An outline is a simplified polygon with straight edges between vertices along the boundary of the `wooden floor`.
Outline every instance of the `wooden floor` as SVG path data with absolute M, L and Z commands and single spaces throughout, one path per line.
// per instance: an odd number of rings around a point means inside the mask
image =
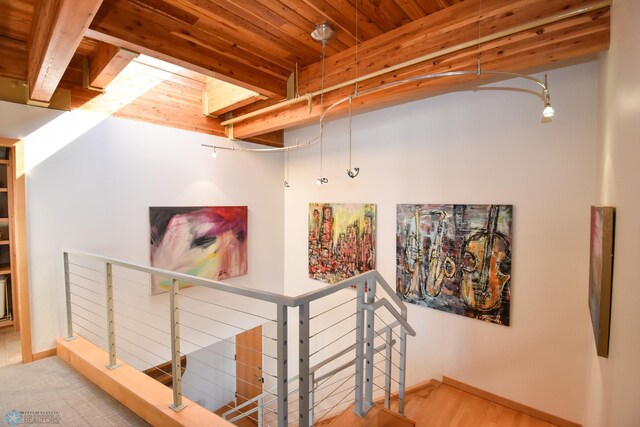
M 405 416 L 415 421 L 417 427 L 477 427 L 502 426 L 517 427 L 549 427 L 554 425 L 458 389 L 434 380 L 432 380 L 407 395 L 405 401 Z M 397 402 L 391 405 L 391 410 L 396 410 Z
M 0 329 L 0 368 L 11 365 L 20 364 L 22 361 L 20 339 L 19 331 L 15 331 L 12 326 L 7 328 Z

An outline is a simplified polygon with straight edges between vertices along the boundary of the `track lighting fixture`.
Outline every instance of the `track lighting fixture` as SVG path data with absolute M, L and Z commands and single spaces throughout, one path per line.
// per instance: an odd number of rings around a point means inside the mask
M 210 155 L 212 158 L 216 158 L 217 156 L 216 148 L 215 145 L 212 149 L 212 151 Z
M 550 118 L 554 116 L 555 112 L 550 102 L 550 96 L 548 88 L 547 77 L 545 73 L 545 77 L 543 93 L 545 100 L 545 107 L 543 111 L 543 117 L 548 118 Z
M 539 86 L 542 90 L 541 96 L 544 102 L 543 118 L 552 118 L 555 113 L 550 101 L 550 95 L 546 74 L 544 81 L 528 75 L 507 71 L 483 70 L 481 66 L 480 45 L 492 40 L 494 36 L 481 36 L 481 21 L 482 13 L 480 0 L 478 14 L 477 67 L 473 70 L 465 70 L 426 74 L 384 83 L 361 90 L 358 85 L 360 81 L 367 80 L 432 59 L 431 54 L 411 60 L 361 76 L 357 74 L 358 59 L 357 24 L 357 8 L 356 13 L 356 78 L 337 84 L 325 89 L 324 84 L 325 50 L 327 42 L 336 34 L 330 24 L 324 23 L 318 24 L 311 34 L 313 39 L 322 43 L 321 80 L 321 87 L 319 91 L 310 92 L 265 108 L 261 110 L 257 110 L 222 122 L 222 126 L 230 126 L 252 117 L 302 102 L 307 102 L 311 111 L 312 101 L 315 97 L 320 97 L 319 131 L 317 136 L 305 142 L 283 147 L 253 148 L 238 146 L 235 139 L 231 138 L 232 143 L 231 147 L 203 145 L 209 147 L 213 147 L 212 157 L 215 157 L 215 149 L 249 152 L 264 152 L 287 151 L 306 148 L 319 143 L 320 149 L 319 157 L 320 175 L 316 180 L 319 185 L 328 183 L 328 179 L 323 176 L 323 128 L 326 123 L 327 115 L 331 110 L 345 102 L 349 101 L 349 167 L 346 174 L 351 178 L 358 176 L 360 169 L 351 165 L 351 119 L 352 115 L 351 106 L 353 98 L 391 88 L 399 85 L 434 79 L 462 76 L 495 76 L 507 78 L 522 78 L 531 81 Z M 354 86 L 354 92 L 350 95 L 338 100 L 325 108 L 323 104 L 325 94 L 349 86 Z M 285 187 L 289 187 L 288 175 L 284 182 Z

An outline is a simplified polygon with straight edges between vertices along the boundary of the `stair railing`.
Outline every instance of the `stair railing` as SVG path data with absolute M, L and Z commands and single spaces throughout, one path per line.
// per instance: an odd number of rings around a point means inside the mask
M 233 310 L 237 316 L 249 316 L 253 310 L 238 310 L 236 301 L 225 306 L 219 301 L 212 302 L 193 292 L 206 290 L 249 301 L 252 307 L 267 305 L 273 315 L 271 321 L 275 328 L 275 337 L 265 336 L 275 343 L 274 354 L 267 355 L 275 361 L 274 385 L 259 395 L 235 407 L 235 411 L 256 406 L 236 416 L 234 420 L 257 413 L 259 426 L 274 422 L 279 426 L 293 425 L 310 426 L 316 422 L 314 414 L 321 411 L 317 397 L 327 400 L 335 396 L 322 392 L 320 386 L 351 367 L 356 371 L 341 382 L 354 384 L 348 391 L 355 403 L 355 412 L 362 417 L 374 404 L 375 369 L 385 377 L 384 386 L 377 385 L 384 393 L 385 406 L 389 408 L 392 380 L 398 385 L 398 413 L 403 414 L 406 367 L 406 338 L 416 333 L 407 321 L 407 308 L 377 271 L 370 271 L 338 283 L 295 297 L 247 288 L 74 250 L 63 250 L 67 319 L 67 338 L 73 339 L 76 333 L 104 347 L 108 354 L 107 366 L 112 369 L 119 367 L 117 354 L 123 344 L 115 345 L 124 339 L 120 330 L 133 329 L 150 342 L 166 345 L 164 336 L 169 337 L 168 355 L 172 365 L 173 397 L 170 407 L 177 412 L 184 408 L 181 372 L 181 357 L 185 354 L 181 345 L 191 348 L 200 332 L 206 339 L 228 341 L 226 337 L 210 332 L 212 322 L 245 331 L 252 327 L 244 320 L 242 325 L 230 323 L 230 315 L 225 312 L 224 320 L 208 318 L 202 313 L 221 310 Z M 137 306 L 124 298 L 117 299 L 121 279 L 132 272 L 163 278 L 170 283 L 164 315 L 156 313 L 165 322 L 145 334 L 143 325 L 154 327 L 144 311 L 135 326 L 119 324 L 120 318 L 135 317 L 129 312 L 118 311 L 118 305 Z M 334 300 L 339 293 L 347 296 L 347 301 L 336 305 L 345 307 L 348 316 L 330 325 L 319 318 L 335 309 Z M 295 350 L 289 346 L 289 334 L 298 341 L 297 390 L 289 391 L 289 371 L 296 368 L 287 362 Z M 195 328 L 182 318 L 201 316 L 207 325 Z M 290 309 L 297 309 L 298 327 L 289 324 Z M 332 307 L 321 313 L 314 312 L 316 304 L 328 304 Z M 206 308 L 198 311 L 194 303 L 207 304 Z M 341 340 L 354 340 L 355 344 L 341 345 Z M 328 338 L 329 333 L 340 334 L 338 338 Z M 156 349 L 157 357 L 162 358 L 165 353 Z M 322 417 L 333 413 L 325 408 Z M 288 399 L 297 391 L 298 399 Z M 92 263 L 92 267 L 83 266 L 84 261 Z M 348 362 L 340 361 L 341 357 L 350 358 Z M 397 374 L 392 374 L 392 367 L 397 367 Z M 321 359 L 312 365 L 311 358 Z M 187 283 L 194 288 L 181 288 Z M 384 327 L 375 327 L 381 321 Z M 394 351 L 398 361 L 393 362 Z M 136 281 L 131 279 L 126 286 Z M 384 368 L 378 366 L 382 360 Z M 289 416 L 298 413 L 294 419 Z

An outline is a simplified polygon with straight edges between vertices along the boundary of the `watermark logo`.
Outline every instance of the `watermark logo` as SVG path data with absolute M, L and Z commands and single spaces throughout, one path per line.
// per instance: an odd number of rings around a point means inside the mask
M 58 411 L 23 411 L 11 410 L 6 415 L 5 419 L 8 424 L 13 427 L 22 424 L 60 424 L 60 415 Z
M 15 426 L 19 424 L 23 423 L 23 419 L 21 413 L 15 410 L 10 410 L 6 415 L 5 419 L 7 423 L 11 426 Z

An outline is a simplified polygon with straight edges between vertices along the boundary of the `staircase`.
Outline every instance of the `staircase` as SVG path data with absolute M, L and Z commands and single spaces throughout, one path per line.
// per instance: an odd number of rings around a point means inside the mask
M 444 381 L 430 380 L 407 389 L 405 397 L 405 416 L 397 415 L 397 397 L 392 397 L 390 410 L 383 409 L 382 402 L 376 402 L 375 406 L 362 418 L 356 415 L 351 408 L 323 425 L 331 427 L 407 427 L 411 426 L 422 427 L 446 427 L 455 426 L 460 427 L 495 426 L 522 427 L 547 427 L 560 426 L 575 427 L 579 425 L 471 387 L 445 377 Z M 459 386 L 470 391 L 465 391 Z

